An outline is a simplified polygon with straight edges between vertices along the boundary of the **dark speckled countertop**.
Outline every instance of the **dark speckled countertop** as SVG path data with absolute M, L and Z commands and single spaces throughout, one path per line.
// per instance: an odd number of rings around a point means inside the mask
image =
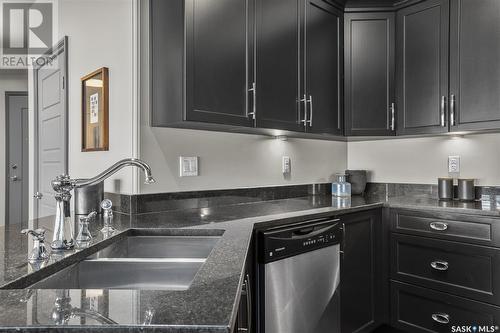
M 353 197 L 348 205 L 329 196 L 311 196 L 297 198 L 230 205 L 225 206 L 134 215 L 115 214 L 114 222 L 117 232 L 106 239 L 100 232 L 102 221 L 98 220 L 90 226 L 94 240 L 91 248 L 69 251 L 61 254 L 53 253 L 50 262 L 40 270 L 34 270 L 27 262 L 29 242 L 26 236 L 20 234 L 20 227 L 0 228 L 0 320 L 0 332 L 14 330 L 21 331 L 56 332 L 60 331 L 95 332 L 113 331 L 120 332 L 148 331 L 161 332 L 229 332 L 235 321 L 246 258 L 254 224 L 276 225 L 317 217 L 342 214 L 386 206 L 398 208 L 435 210 L 500 217 L 496 202 L 477 202 L 465 204 L 455 202 L 445 203 L 422 196 L 386 198 Z M 134 229 L 152 229 L 163 234 L 198 235 L 223 234 L 187 291 L 123 290 L 37 290 L 25 288 L 59 270 L 83 259 L 119 239 L 126 237 Z M 68 319 L 68 325 L 56 327 L 53 314 L 56 299 L 69 294 L 71 308 L 93 312 L 92 316 L 74 316 Z M 30 221 L 30 227 L 42 227 L 47 229 L 47 239 L 51 240 L 52 218 Z

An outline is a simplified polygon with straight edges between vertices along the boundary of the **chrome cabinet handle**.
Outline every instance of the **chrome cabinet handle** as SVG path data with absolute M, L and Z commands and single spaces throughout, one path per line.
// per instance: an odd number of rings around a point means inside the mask
M 40 192 L 36 192 L 33 196 L 34 198 L 39 200 L 43 198 L 43 194 Z
M 391 103 L 390 109 L 391 113 L 391 123 L 390 127 L 391 131 L 394 131 L 395 129 L 395 103 Z
M 10 177 L 11 181 L 15 182 L 21 180 L 17 177 L 19 176 L 12 176 Z
M 248 92 L 252 92 L 253 98 L 252 112 L 248 113 L 247 116 L 251 116 L 254 121 L 256 118 L 257 104 L 256 106 L 257 97 L 256 84 L 254 81 L 252 84 L 252 88 L 248 90 L 250 91 Z
M 434 321 L 441 324 L 449 324 L 450 320 L 450 316 L 448 314 L 442 313 L 435 313 L 431 316 Z
M 430 263 L 430 266 L 434 269 L 440 271 L 447 271 L 449 267 L 449 263 L 445 261 L 441 260 L 435 260 Z
M 429 225 L 431 229 L 438 231 L 444 231 L 448 229 L 448 224 L 443 222 L 431 222 Z
M 446 126 L 445 117 L 446 102 L 446 98 L 447 97 L 443 96 L 441 98 L 441 127 L 445 127 Z
M 313 126 L 313 100 L 312 95 L 309 95 L 309 100 L 307 102 L 309 103 L 310 115 L 308 122 L 311 127 Z
M 455 114 L 455 107 L 456 99 L 454 94 L 451 94 L 450 99 L 450 124 L 451 126 L 455 126 L 456 125 Z
M 305 128 L 307 125 L 307 109 L 308 103 L 307 99 L 306 94 L 304 94 L 302 99 L 300 99 L 300 102 L 303 103 L 304 113 L 304 118 L 298 121 L 300 122 L 298 123 L 303 123 Z M 300 119 L 300 111 L 299 113 L 299 117 Z

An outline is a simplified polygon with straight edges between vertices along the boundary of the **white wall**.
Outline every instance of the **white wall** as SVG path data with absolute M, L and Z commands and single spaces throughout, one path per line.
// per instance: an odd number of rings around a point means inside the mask
M 60 0 L 59 5 L 59 34 L 61 38 L 66 35 L 69 37 L 69 174 L 74 178 L 92 177 L 120 159 L 132 156 L 132 148 L 133 104 L 134 100 L 133 85 L 133 0 Z M 81 152 L 81 77 L 101 67 L 109 67 L 109 141 L 110 150 L 106 152 Z M 113 179 L 106 182 L 106 190 L 127 193 L 132 192 L 132 171 L 128 169 L 120 172 Z
M 141 130 L 141 158 L 150 163 L 157 183 L 140 187 L 142 193 L 234 188 L 275 185 L 297 184 L 332 181 L 334 173 L 346 170 L 346 143 L 315 140 L 293 139 L 282 141 L 262 136 L 164 128 L 151 128 L 144 125 Z M 200 156 L 200 177 L 179 177 L 179 156 Z M 281 171 L 281 162 L 284 155 L 291 157 L 291 176 L 285 179 Z
M 10 74 L 0 73 L 0 192 L 1 196 L 0 203 L 0 226 L 5 225 L 5 207 L 6 187 L 5 180 L 6 182 L 6 177 L 5 162 L 7 157 L 5 149 L 6 145 L 5 130 L 6 113 L 5 106 L 5 92 L 14 91 L 28 91 L 28 78 L 26 74 Z
M 353 169 L 366 169 L 370 171 L 369 181 L 376 182 L 421 183 L 428 184 L 437 183 L 437 177 L 447 176 L 447 160 L 450 155 L 461 155 L 461 177 L 477 178 L 477 185 L 490 186 L 500 186 L 500 134 L 479 134 L 460 137 L 448 136 L 421 138 L 380 140 L 348 143 L 348 168 Z

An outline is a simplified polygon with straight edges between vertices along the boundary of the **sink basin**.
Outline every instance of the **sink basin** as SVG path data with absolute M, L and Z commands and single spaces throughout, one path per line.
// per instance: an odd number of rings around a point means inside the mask
M 82 261 L 65 268 L 46 278 L 30 286 L 31 289 L 138 289 L 161 290 L 187 290 L 190 286 L 198 272 L 221 236 L 178 236 L 134 235 L 120 240 L 99 251 Z
M 97 260 L 86 260 L 66 268 L 31 286 L 32 289 L 135 289 L 170 290 L 187 290 L 191 284 L 199 268 L 203 265 L 204 259 L 197 262 L 169 262 L 155 261 L 157 262 L 135 260 L 129 261 Z
M 122 240 L 118 241 L 98 252 L 90 258 L 101 258 L 207 258 L 220 237 L 215 236 L 130 236 Z

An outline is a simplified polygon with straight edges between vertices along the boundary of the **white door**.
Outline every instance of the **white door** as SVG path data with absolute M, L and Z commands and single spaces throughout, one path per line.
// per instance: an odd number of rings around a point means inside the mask
M 66 82 L 67 78 L 67 38 L 63 38 L 50 52 L 52 60 L 51 64 L 37 68 L 34 71 L 37 124 L 37 154 L 35 166 L 37 177 L 35 184 L 35 217 L 54 215 L 56 210 L 54 195 L 50 182 L 59 175 L 66 174 L 68 169 L 67 100 Z
M 6 224 L 23 224 L 27 225 L 28 217 L 28 184 L 28 172 L 29 168 L 28 157 L 28 152 L 29 148 L 28 143 L 29 136 L 28 129 L 28 98 L 26 92 L 6 92 L 6 106 L 7 126 L 6 130 L 7 146 L 7 177 L 6 181 L 7 187 L 7 209 Z

